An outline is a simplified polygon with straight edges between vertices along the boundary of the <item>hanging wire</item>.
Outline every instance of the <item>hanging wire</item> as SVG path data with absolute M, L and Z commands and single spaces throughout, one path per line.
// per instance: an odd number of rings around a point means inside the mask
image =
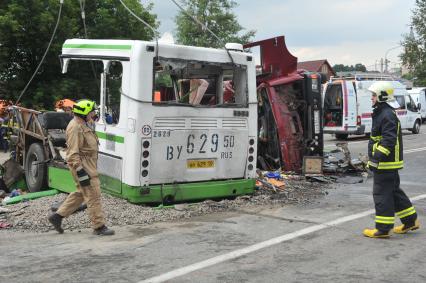
M 225 43 L 221 38 L 220 38 L 211 30 L 204 24 L 194 16 L 188 13 L 177 1 L 173 0 L 171 0 L 185 15 L 191 19 L 196 23 L 200 25 L 204 30 L 206 30 L 216 38 L 224 47 L 232 63 L 235 64 L 232 56 L 229 50 L 226 48 Z
M 158 34 L 156 30 L 148 23 L 135 14 L 130 8 L 128 8 L 122 0 L 119 0 L 120 2 L 127 11 L 138 20 L 141 22 L 150 29 L 153 33 L 154 37 L 156 41 L 156 56 L 158 60 Z
M 17 104 L 21 101 L 20 100 L 28 88 L 38 71 L 44 61 L 47 54 L 49 50 L 54 38 L 56 34 L 57 28 L 58 28 L 61 16 L 62 9 L 63 3 L 64 0 L 60 0 L 60 5 L 57 19 L 55 27 L 51 37 L 48 45 L 42 58 L 40 62 L 29 81 L 28 82 L 15 103 L 16 104 Z
M 85 19 L 86 18 L 85 13 L 85 0 L 79 0 L 80 7 L 81 13 L 81 19 L 82 17 L 84 32 L 86 40 L 88 37 L 87 27 Z M 90 63 L 93 75 L 96 81 L 96 85 L 99 91 L 100 87 L 100 83 L 97 76 L 94 65 L 92 61 L 90 61 Z

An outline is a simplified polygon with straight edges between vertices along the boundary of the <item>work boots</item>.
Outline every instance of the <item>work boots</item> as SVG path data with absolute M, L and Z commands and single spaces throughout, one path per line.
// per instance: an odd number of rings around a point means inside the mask
M 408 232 L 408 231 L 412 231 L 416 230 L 420 228 L 420 224 L 418 219 L 412 224 L 403 224 L 399 226 L 398 226 L 393 229 L 394 233 L 399 234 L 404 234 Z
M 389 238 L 390 236 L 390 235 L 389 231 L 383 231 L 376 229 L 366 229 L 363 231 L 363 235 L 367 237 L 374 238 Z
M 103 236 L 107 236 L 114 235 L 115 233 L 115 231 L 108 228 L 104 225 L 102 227 L 98 228 L 93 231 L 93 234 Z
M 52 213 L 48 218 L 49 221 L 53 226 L 57 232 L 61 234 L 65 232 L 64 231 L 61 226 L 63 217 L 60 215 L 56 213 Z

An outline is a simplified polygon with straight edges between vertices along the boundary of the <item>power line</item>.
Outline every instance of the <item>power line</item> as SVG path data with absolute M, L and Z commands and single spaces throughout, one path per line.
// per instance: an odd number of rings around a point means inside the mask
M 31 83 L 38 71 L 44 61 L 47 54 L 49 50 L 54 38 L 56 34 L 57 29 L 60 21 L 63 3 L 64 0 L 59 0 L 60 4 L 58 15 L 55 27 L 51 37 L 48 45 L 42 58 L 40 62 L 29 81 L 28 82 L 25 87 L 22 91 L 15 104 L 18 104 L 23 95 Z
M 128 12 L 141 22 L 146 26 L 151 29 L 152 33 L 153 31 L 154 36 L 157 40 L 158 37 L 157 34 L 157 31 L 148 23 L 135 14 L 131 9 L 126 6 L 122 0 L 119 0 L 120 2 Z
M 80 8 L 81 12 L 81 16 L 83 24 L 84 32 L 86 40 L 88 37 L 87 27 L 85 19 L 86 18 L 85 13 L 85 0 L 79 0 Z M 94 65 L 92 61 L 90 61 L 90 63 L 93 75 L 96 81 L 96 85 L 99 91 L 100 88 L 100 81 L 98 84 L 98 77 L 97 77 Z
M 227 53 L 230 58 L 231 61 L 234 65 L 234 61 L 232 56 L 227 48 L 226 49 L 225 42 L 220 38 L 204 24 L 195 17 L 187 12 L 183 7 L 174 0 L 171 0 L 185 15 L 191 19 L 196 23 L 200 25 L 204 30 L 206 30 L 216 38 L 224 47 Z
M 156 43 L 156 48 L 155 48 L 157 60 L 158 58 L 158 34 L 156 30 L 149 24 L 134 13 L 131 9 L 126 6 L 122 0 L 119 0 L 120 2 L 127 11 L 138 20 L 141 22 L 150 29 L 153 33 Z

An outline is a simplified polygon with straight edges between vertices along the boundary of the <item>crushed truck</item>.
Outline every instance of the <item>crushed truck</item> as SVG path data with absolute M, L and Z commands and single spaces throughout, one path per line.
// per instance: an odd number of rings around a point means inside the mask
M 326 77 L 319 73 L 297 69 L 297 58 L 290 53 L 286 47 L 284 35 L 260 41 L 246 44 L 244 48 L 260 47 L 260 54 L 261 64 L 257 69 L 257 77 L 256 81 L 258 101 L 258 167 L 265 170 L 281 169 L 300 173 L 309 160 L 321 160 L 323 153 L 323 137 L 321 87 Z M 316 167 L 323 165 L 319 163 Z
M 135 203 L 166 203 L 220 197 L 232 197 L 253 192 L 255 186 L 257 151 L 257 108 L 255 67 L 252 54 L 242 52 L 141 41 L 71 39 L 64 43 L 60 57 L 64 74 L 70 68 L 91 68 L 92 63 L 100 78 L 99 107 L 99 119 L 95 124 L 95 130 L 99 140 L 98 168 L 102 190 Z M 47 187 L 66 192 L 75 191 L 75 185 L 64 158 L 66 149 L 65 130 L 71 116 L 65 112 L 40 112 L 15 106 L 12 107 L 16 149 L 15 158 L 25 168 L 27 185 L 30 191 L 37 191 Z M 224 86 L 232 80 L 232 99 L 224 97 Z

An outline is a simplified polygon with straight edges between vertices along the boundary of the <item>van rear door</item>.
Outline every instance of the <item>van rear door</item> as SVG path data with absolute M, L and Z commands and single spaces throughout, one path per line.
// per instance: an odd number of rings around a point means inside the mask
M 348 133 L 357 131 L 357 108 L 356 93 L 352 81 L 335 81 L 335 82 L 328 84 L 324 96 L 324 121 L 325 131 L 329 133 L 333 132 Z
M 324 95 L 324 127 L 331 129 L 337 129 L 342 127 L 343 121 L 343 92 L 342 81 L 338 81 L 327 84 L 326 89 Z
M 404 128 L 408 128 L 407 114 L 406 101 L 406 97 L 403 95 L 398 95 L 394 97 L 400 106 L 397 110 L 396 108 L 396 112 L 401 124 L 401 128 L 406 129 Z
M 355 89 L 353 84 L 352 81 L 344 81 L 343 86 L 343 126 L 345 130 L 346 131 L 353 132 L 357 130 L 357 102 Z

